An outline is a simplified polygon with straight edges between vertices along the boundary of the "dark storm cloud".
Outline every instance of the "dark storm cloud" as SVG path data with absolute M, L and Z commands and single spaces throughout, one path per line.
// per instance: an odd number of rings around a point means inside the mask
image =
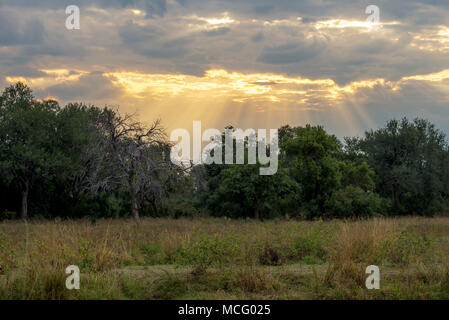
M 300 1 L 278 0 L 216 1 L 190 0 L 171 2 L 164 0 L 78 0 L 81 11 L 82 36 L 63 30 L 65 3 L 55 0 L 30 1 L 22 0 L 10 1 L 0 0 L 0 19 L 2 11 L 9 10 L 0 21 L 0 44 L 22 46 L 14 59 L 25 63 L 45 56 L 66 57 L 98 57 L 98 47 L 102 47 L 112 65 L 119 63 L 127 51 L 148 59 L 166 60 L 158 66 L 172 72 L 188 69 L 197 74 L 209 65 L 238 70 L 251 69 L 255 72 L 277 72 L 314 78 L 329 77 L 341 84 L 364 77 L 377 77 L 381 72 L 393 80 L 422 69 L 421 66 L 433 65 L 434 69 L 449 67 L 445 52 L 424 52 L 410 46 L 413 32 L 419 33 L 422 28 L 436 25 L 448 19 L 449 4 L 429 0 L 391 1 L 380 0 L 375 3 L 381 8 L 380 21 L 400 20 L 401 25 L 386 27 L 395 34 L 378 37 L 368 35 L 325 32 L 326 39 L 304 41 L 308 34 L 315 32 L 313 25 L 322 19 L 355 19 L 363 21 L 366 17 L 364 10 L 371 1 Z M 236 20 L 235 24 L 190 31 L 188 25 L 197 23 L 201 27 L 207 26 L 206 21 L 187 20 L 188 16 L 211 17 L 220 17 L 225 11 Z M 154 24 L 136 23 L 136 17 L 116 9 L 141 9 Z M 289 19 L 293 21 L 300 16 L 302 24 L 262 26 L 263 21 Z M 104 16 L 87 10 L 92 7 L 105 10 Z M 10 8 L 18 8 L 14 14 L 9 14 Z M 249 23 L 253 19 L 259 19 L 259 23 Z M 106 23 L 111 24 L 108 28 L 102 26 Z M 89 60 L 83 59 L 87 66 Z M 54 12 L 48 17 L 47 12 Z M 394 35 L 398 40 L 391 40 Z
M 2 72 L 3 74 L 15 77 L 27 77 L 36 78 L 41 77 L 46 75 L 45 73 L 41 71 L 31 67 L 23 65 L 20 65 L 16 66 L 3 66 L 2 68 Z
M 103 49 L 114 53 L 116 60 L 120 59 L 119 52 L 131 51 L 148 59 L 162 59 L 167 61 L 171 71 L 185 69 L 185 65 L 196 73 L 206 65 L 213 65 L 238 70 L 257 65 L 257 71 L 303 75 L 311 78 L 330 77 L 341 84 L 361 77 L 374 77 L 383 69 L 393 79 L 397 79 L 429 62 L 440 67 L 447 65 L 442 53 L 430 52 L 420 55 L 418 50 L 409 46 L 411 39 L 410 32 L 419 32 L 421 27 L 436 24 L 447 19 L 449 5 L 431 1 L 389 1 L 381 0 L 376 3 L 381 9 L 381 21 L 400 19 L 401 25 L 388 27 L 396 32 L 397 41 L 392 41 L 389 36 L 377 38 L 367 35 L 328 34 L 326 39 L 316 43 L 304 40 L 312 25 L 318 20 L 339 18 L 363 20 L 367 17 L 364 11 L 370 1 L 319 1 L 255 0 L 239 1 L 235 0 L 221 1 L 187 0 L 169 4 L 164 0 L 97 0 L 89 1 L 81 0 L 77 2 L 81 9 L 82 26 L 87 16 L 96 17 L 93 13 L 85 11 L 89 6 L 105 10 L 125 8 L 142 9 L 147 17 L 158 18 L 157 23 L 138 25 L 130 15 L 122 22 L 119 10 L 108 18 L 116 26 L 95 31 L 96 25 L 90 25 L 86 32 L 91 34 L 76 45 L 71 41 L 70 34 L 61 30 L 55 31 L 63 38 L 51 37 L 55 32 L 54 28 L 47 28 L 50 36 L 49 41 L 45 41 L 44 17 L 35 16 L 34 21 L 22 22 L 23 28 L 14 27 L 12 32 L 0 31 L 0 39 L 6 44 L 27 43 L 17 58 L 26 61 L 43 55 L 78 57 L 96 53 L 88 51 L 106 39 L 112 39 Z M 220 26 L 198 32 L 188 32 L 187 24 L 196 22 L 184 20 L 186 16 L 218 17 L 226 11 L 241 24 L 229 26 Z M 64 19 L 64 4 L 55 0 L 44 0 L 39 2 L 20 0 L 12 2 L 0 0 L 0 4 L 11 7 L 21 7 L 30 13 L 35 8 L 61 11 L 61 23 Z M 255 26 L 244 22 L 253 19 L 293 19 L 302 16 L 303 25 L 269 26 Z M 237 59 L 221 59 L 227 55 L 241 56 Z M 411 68 L 405 57 L 416 66 Z M 205 61 L 197 61 L 199 56 L 204 57 Z M 204 27 L 205 21 L 196 21 Z M 103 21 L 97 21 L 99 27 Z
M 110 99 L 120 96 L 121 92 L 117 87 L 113 85 L 111 81 L 100 73 L 97 72 L 92 74 L 82 76 L 77 80 L 69 81 L 59 84 L 51 86 L 42 91 L 35 92 L 40 96 L 52 96 L 57 97 L 63 101 L 92 101 L 101 100 L 107 97 Z
M 211 29 L 213 30 L 204 31 L 204 34 L 207 36 L 218 36 L 226 34 L 230 31 L 230 28 L 226 27 L 220 27 L 222 28 Z
M 42 22 L 34 18 L 23 21 L 18 14 L 10 10 L 7 10 L 0 7 L 0 46 L 35 44 L 41 42 L 43 39 L 45 31 Z
M 0 0 L 0 83 L 4 85 L 6 76 L 38 78 L 43 76 L 41 69 L 75 69 L 95 72 L 76 81 L 68 81 L 46 88 L 42 94 L 59 96 L 63 99 L 95 99 L 117 96 L 116 86 L 103 76 L 102 72 L 124 71 L 179 74 L 202 76 L 206 70 L 213 68 L 245 73 L 269 73 L 312 79 L 331 79 L 342 87 L 357 81 L 380 78 L 392 82 L 408 76 L 440 72 L 449 68 L 449 33 L 445 35 L 449 22 L 449 1 L 419 0 L 373 1 L 287 0 L 180 0 L 176 1 L 158 0 L 78 0 L 74 3 L 57 0 L 18 0 L 12 1 Z M 376 123 L 392 116 L 410 113 L 427 116 L 448 127 L 445 93 L 431 85 L 407 83 L 400 91 L 394 93 L 388 88 L 362 90 L 364 99 L 358 101 Z M 367 31 L 360 27 L 316 26 L 324 21 L 338 20 L 363 22 L 366 18 L 365 8 L 372 4 L 379 5 L 381 22 L 386 24 L 378 31 Z M 81 8 L 81 30 L 69 31 L 65 29 L 65 6 L 75 4 Z M 260 81 L 259 86 L 275 86 Z
M 85 48 L 79 46 L 71 45 L 67 43 L 47 42 L 48 46 L 38 45 L 33 45 L 23 46 L 17 58 L 19 59 L 23 59 L 23 61 L 27 61 L 27 59 L 31 57 L 42 56 L 62 56 L 60 57 L 69 56 L 73 56 L 82 57 L 86 52 Z
M 190 41 L 187 39 L 180 38 L 166 41 L 160 41 L 157 46 L 150 42 L 141 42 L 134 46 L 134 50 L 140 54 L 150 58 L 166 59 L 170 59 L 177 58 L 185 56 L 188 50 L 186 46 Z
M 134 51 L 141 55 L 152 58 L 165 59 L 171 59 L 183 56 L 187 53 L 187 46 L 190 39 L 182 38 L 169 39 L 165 31 L 153 26 L 141 26 L 129 21 L 124 24 L 126 25 L 119 28 L 119 34 L 123 42 L 129 49 Z
M 260 56 L 258 57 L 258 61 L 270 64 L 287 64 L 304 61 L 319 54 L 323 47 L 323 46 L 316 43 L 308 44 L 301 43 L 303 44 L 288 44 L 275 47 L 264 47 L 262 51 Z
M 131 44 L 146 41 L 150 41 L 161 38 L 163 35 L 163 31 L 159 30 L 154 27 L 143 27 L 136 24 L 131 20 L 127 20 L 124 25 L 119 28 L 119 34 L 125 44 Z
M 148 18 L 151 18 L 155 16 L 164 16 L 167 11 L 167 0 L 78 0 L 73 3 L 62 2 L 59 0 L 42 0 L 38 1 L 22 0 L 14 0 L 14 2 L 7 0 L 0 0 L 0 5 L 21 7 L 26 8 L 34 8 L 54 10 L 65 10 L 65 7 L 71 4 L 77 5 L 81 8 L 85 8 L 91 6 L 107 9 L 110 8 L 131 8 L 144 10 Z
M 449 125 L 448 92 L 435 87 L 420 81 L 415 82 L 410 82 L 402 86 L 401 90 L 395 93 L 385 89 L 379 88 L 376 90 L 365 90 L 358 95 L 363 97 L 364 102 L 361 102 L 361 107 L 365 110 L 368 117 L 379 127 L 392 118 L 400 119 L 406 116 L 411 119 L 419 117 L 428 119 L 449 135 Z M 445 87 L 449 88 L 449 84 L 446 80 Z
M 251 37 L 251 40 L 254 42 L 259 42 L 264 40 L 264 36 L 263 32 L 259 32 L 255 34 Z

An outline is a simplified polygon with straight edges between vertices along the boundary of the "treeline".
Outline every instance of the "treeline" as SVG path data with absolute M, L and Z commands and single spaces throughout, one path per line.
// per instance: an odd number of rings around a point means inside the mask
M 365 217 L 380 215 L 432 215 L 445 212 L 449 207 L 449 148 L 445 135 L 426 120 L 391 120 L 382 129 L 367 131 L 363 138 L 346 138 L 342 142 L 319 126 L 294 127 L 284 126 L 279 129 L 280 146 L 279 169 L 274 176 L 259 175 L 259 164 L 251 165 L 214 164 L 189 167 L 176 166 L 170 160 L 171 145 L 159 120 L 147 126 L 128 115 L 122 115 L 116 110 L 77 103 L 71 103 L 61 108 L 57 101 L 35 99 L 30 88 L 20 82 L 5 89 L 0 97 L 0 219 L 36 217 L 48 218 L 109 217 L 133 217 L 136 221 L 141 216 L 225 216 L 235 218 L 255 218 L 294 217 L 307 219 Z

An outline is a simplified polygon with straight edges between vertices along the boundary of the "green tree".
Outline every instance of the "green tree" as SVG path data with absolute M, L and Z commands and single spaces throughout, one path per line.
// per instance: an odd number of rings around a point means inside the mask
M 208 205 L 213 215 L 233 217 L 246 217 L 250 216 L 256 219 L 278 216 L 293 210 L 298 200 L 296 196 L 299 190 L 299 185 L 293 180 L 289 176 L 286 169 L 279 169 L 277 173 L 273 175 L 260 175 L 259 168 L 260 164 L 235 164 L 223 169 L 220 174 L 221 185 L 211 194 L 208 200 Z
M 197 166 L 193 171 L 196 184 L 200 192 L 199 197 L 203 199 L 212 215 L 235 217 L 252 217 L 256 219 L 277 216 L 281 214 L 290 213 L 296 209 L 298 189 L 299 185 L 289 176 L 287 168 L 279 168 L 274 175 L 260 175 L 261 165 L 257 160 L 255 164 L 249 164 L 250 150 L 257 154 L 261 145 L 257 145 L 256 136 L 252 134 L 245 136 L 239 135 L 232 126 L 228 126 L 229 134 L 236 134 L 230 141 L 233 153 L 233 163 L 237 163 L 237 149 L 242 150 L 242 164 L 225 164 L 226 139 L 224 131 L 221 136 L 215 137 L 219 142 L 221 138 L 222 164 L 215 163 Z M 271 154 L 270 145 L 266 145 L 266 152 Z M 210 154 L 214 154 L 213 149 Z
M 368 192 L 359 187 L 353 185 L 349 185 L 333 193 L 327 205 L 331 217 L 338 218 L 366 218 L 371 217 L 376 214 L 380 214 L 383 208 L 381 199 L 378 194 L 372 192 Z
M 349 161 L 341 162 L 341 166 L 340 168 L 342 175 L 341 183 L 342 187 L 346 187 L 350 185 L 358 187 L 364 191 L 374 191 L 375 187 L 375 171 L 370 167 L 366 161 L 356 162 Z
M 57 130 L 56 116 L 59 109 L 58 103 L 52 100 L 40 101 L 34 99 L 31 89 L 24 84 L 18 83 L 5 89 L 0 98 L 0 168 L 3 178 L 9 185 L 13 185 L 21 191 L 21 205 L 20 214 L 23 219 L 28 218 L 28 202 L 29 190 L 36 181 L 50 179 L 59 173 L 58 168 L 63 160 L 63 156 L 56 146 Z
M 448 165 L 447 144 L 444 134 L 428 121 L 423 119 L 416 119 L 412 121 L 404 118 L 400 121 L 394 120 L 389 121 L 384 128 L 368 131 L 365 137 L 360 143 L 360 148 L 366 155 L 370 164 L 376 171 L 376 189 L 380 194 L 391 198 L 394 205 L 394 210 L 400 213 L 426 213 L 430 214 L 440 209 L 441 201 L 448 193 L 445 173 Z
M 308 126 L 297 128 L 296 133 L 293 137 L 287 135 L 283 138 L 282 147 L 288 158 L 294 157 L 291 164 L 291 173 L 294 178 L 301 186 L 301 199 L 305 205 L 309 215 L 322 215 L 325 211 L 325 206 L 334 191 L 339 188 L 341 179 L 340 162 L 336 157 L 340 150 L 340 144 L 337 138 L 333 135 L 328 135 L 321 126 Z

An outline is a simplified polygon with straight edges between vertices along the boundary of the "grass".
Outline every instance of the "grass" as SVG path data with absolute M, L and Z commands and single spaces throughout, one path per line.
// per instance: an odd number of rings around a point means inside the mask
M 93 226 L 89 220 L 71 221 L 4 221 L 0 223 L 0 299 L 449 299 L 449 217 L 427 218 L 407 217 L 403 218 L 380 218 L 358 221 L 272 221 L 234 220 L 213 218 L 193 219 L 143 219 L 138 226 L 128 220 L 99 220 Z M 70 265 L 77 265 L 81 271 L 81 290 L 67 290 L 65 268 Z M 372 264 L 380 267 L 381 277 L 380 290 L 367 290 L 365 268 Z

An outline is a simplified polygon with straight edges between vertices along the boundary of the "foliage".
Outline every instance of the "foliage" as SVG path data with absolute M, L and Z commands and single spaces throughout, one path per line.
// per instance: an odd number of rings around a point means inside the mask
M 291 172 L 296 181 L 301 184 L 301 199 L 309 215 L 320 215 L 324 212 L 325 204 L 331 196 L 333 191 L 339 186 L 341 178 L 341 173 L 339 169 L 339 162 L 334 156 L 339 148 L 338 139 L 334 136 L 328 135 L 322 127 L 313 127 L 308 125 L 304 128 L 297 128 L 296 135 L 292 138 L 286 136 L 282 142 L 282 146 L 288 156 L 294 156 L 292 164 Z
M 295 195 L 298 190 L 298 185 L 288 175 L 285 169 L 280 169 L 275 175 L 267 176 L 259 175 L 259 165 L 232 165 L 220 173 L 221 179 L 221 184 L 209 198 L 208 203 L 212 215 L 219 216 L 224 216 L 236 218 L 240 217 L 269 218 L 282 215 L 284 209 L 291 209 L 294 205 Z
M 411 121 L 405 118 L 400 121 L 394 120 L 389 121 L 385 127 L 374 131 L 373 130 L 366 132 L 366 136 L 359 144 L 359 148 L 366 156 L 370 164 L 376 172 L 376 189 L 382 196 L 390 197 L 393 203 L 395 213 L 404 214 L 433 214 L 441 210 L 442 199 L 448 197 L 448 171 L 449 157 L 447 141 L 443 133 L 426 120 L 418 119 Z
M 328 204 L 329 213 L 332 217 L 339 218 L 366 218 L 371 217 L 382 212 L 382 199 L 376 194 L 351 185 L 350 185 L 345 188 L 341 189 L 333 194 Z
M 89 215 L 94 223 L 100 217 L 133 217 L 137 221 L 140 216 L 198 217 L 208 215 L 235 218 L 275 219 L 284 218 L 364 218 L 376 215 L 400 215 L 407 214 L 430 215 L 447 212 L 449 208 L 449 147 L 445 135 L 425 119 L 390 120 L 383 128 L 367 131 L 363 137 L 346 137 L 343 143 L 320 126 L 293 127 L 286 125 L 279 128 L 280 145 L 278 173 L 270 176 L 260 175 L 261 163 L 248 164 L 252 137 L 243 136 L 243 152 L 244 164 L 200 164 L 188 169 L 172 164 L 169 158 L 171 145 L 159 120 L 147 126 L 131 115 L 122 115 L 116 110 L 71 102 L 62 108 L 56 100 L 36 100 L 30 88 L 19 82 L 6 88 L 0 96 L 0 219 L 25 218 L 29 216 L 45 218 L 78 218 Z M 237 137 L 233 142 L 234 163 L 237 157 Z M 226 143 L 224 132 L 221 137 L 223 149 Z M 226 130 L 237 131 L 231 125 Z

